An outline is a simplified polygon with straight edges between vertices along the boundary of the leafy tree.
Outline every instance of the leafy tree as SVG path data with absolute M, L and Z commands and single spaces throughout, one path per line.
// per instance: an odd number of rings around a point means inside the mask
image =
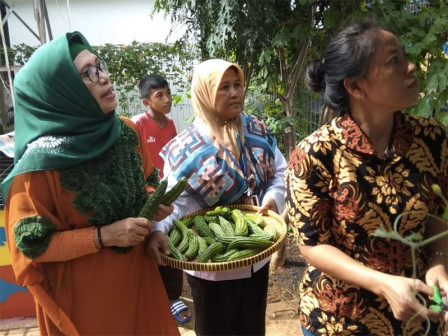
M 129 106 L 134 100 L 140 100 L 136 97 L 129 97 L 129 92 L 133 91 L 140 80 L 149 74 L 158 74 L 165 77 L 172 87 L 186 95 L 191 76 L 192 66 L 192 60 L 196 57 L 188 50 L 183 48 L 181 44 L 170 45 L 159 43 L 141 43 L 134 41 L 128 45 L 121 45 L 107 44 L 100 46 L 94 47 L 99 56 L 107 62 L 110 74 L 111 81 L 114 83 L 122 114 L 126 114 Z M 182 95 L 178 95 L 172 98 L 176 104 L 182 100 Z
M 448 1 L 431 1 L 430 7 L 422 6 L 421 11 L 418 15 L 412 15 L 409 11 L 399 12 L 395 17 L 385 18 L 394 23 L 395 28 L 398 33 L 411 61 L 417 64 L 419 70 L 417 73 L 419 80 L 422 95 L 419 105 L 409 110 L 409 112 L 424 116 L 435 117 L 441 121 L 448 127 L 448 112 L 443 111 L 444 104 L 447 107 L 448 99 L 448 55 L 443 53 L 442 46 L 448 42 Z
M 293 102 L 297 80 L 302 68 L 304 58 L 310 43 L 310 32 L 313 26 L 314 20 L 313 16 L 314 8 L 312 0 L 293 1 L 287 0 L 246 0 L 242 1 L 232 0 L 217 1 L 209 0 L 192 1 L 188 0 L 157 0 L 153 10 L 170 12 L 174 21 L 186 23 L 187 31 L 184 40 L 193 35 L 198 39 L 202 58 L 220 57 L 235 61 L 244 69 L 247 90 L 253 73 L 258 75 L 262 90 L 269 90 L 277 95 L 284 107 L 289 126 L 285 136 L 285 149 L 288 154 L 293 149 L 295 142 L 295 135 L 291 121 L 294 117 Z
M 114 83 L 121 114 L 129 115 L 129 108 L 132 103 L 140 99 L 135 96 L 130 96 L 129 93 L 135 90 L 138 82 L 145 76 L 151 73 L 162 75 L 168 80 L 172 88 L 175 88 L 182 93 L 172 97 L 175 104 L 179 103 L 188 93 L 192 69 L 192 60 L 197 58 L 190 49 L 185 48 L 179 43 L 171 45 L 159 43 L 142 43 L 134 41 L 130 45 L 112 44 L 107 44 L 99 46 L 91 46 L 97 53 L 99 57 L 104 59 L 107 63 L 111 81 Z M 20 65 L 24 65 L 28 60 L 37 48 L 28 46 L 24 44 L 11 47 L 11 54 L 15 59 L 15 64 Z
M 156 0 L 154 11 L 164 11 L 171 14 L 173 22 L 186 25 L 187 30 L 182 42 L 198 42 L 202 58 L 219 57 L 234 61 L 241 65 L 246 77 L 246 89 L 250 88 L 249 82 L 255 83 L 255 87 L 263 93 L 278 97 L 270 101 L 280 101 L 283 110 L 276 108 L 275 122 L 281 123 L 284 134 L 285 153 L 288 157 L 296 142 L 297 113 L 300 112 L 300 102 L 296 101 L 298 85 L 304 70 L 304 65 L 312 58 L 321 57 L 332 34 L 345 22 L 367 15 L 376 16 L 380 22 L 386 22 L 396 30 L 404 43 L 409 46 L 408 51 L 412 60 L 421 64 L 425 57 L 429 57 L 427 73 L 419 73 L 423 95 L 422 101 L 414 112 L 426 115 L 433 113 L 439 114 L 440 107 L 446 100 L 446 63 L 442 62 L 441 47 L 446 39 L 448 11 L 446 1 L 432 1 L 430 7 L 423 5 L 421 15 L 414 15 L 404 9 L 410 1 L 400 0 L 369 1 L 351 0 L 338 1 L 326 0 L 224 0 L 220 1 L 208 0 Z

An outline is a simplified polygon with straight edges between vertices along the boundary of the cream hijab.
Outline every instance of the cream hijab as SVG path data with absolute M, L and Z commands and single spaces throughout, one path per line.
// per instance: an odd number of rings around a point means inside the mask
M 196 116 L 200 118 L 206 123 L 210 130 L 210 138 L 214 138 L 230 152 L 237 161 L 240 156 L 240 149 L 237 142 L 237 135 L 240 134 L 242 146 L 244 143 L 244 132 L 240 115 L 230 120 L 223 121 L 216 113 L 216 98 L 218 89 L 224 74 L 229 68 L 234 67 L 243 86 L 244 84 L 244 76 L 242 70 L 237 64 L 218 59 L 212 59 L 203 62 L 196 67 L 192 81 L 192 105 Z

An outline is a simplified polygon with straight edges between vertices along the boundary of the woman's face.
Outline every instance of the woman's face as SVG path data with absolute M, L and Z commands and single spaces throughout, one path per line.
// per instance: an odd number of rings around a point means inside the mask
M 419 88 L 418 81 L 415 75 L 416 66 L 408 61 L 403 48 L 395 35 L 390 32 L 380 29 L 377 50 L 374 55 L 367 73 L 358 83 L 363 93 L 362 103 L 377 111 L 393 112 L 411 107 L 418 103 L 418 96 Z
M 99 60 L 97 56 L 93 54 L 88 50 L 84 50 L 75 57 L 74 64 L 77 70 L 88 89 L 100 107 L 103 113 L 109 113 L 117 107 L 117 103 L 115 94 L 113 91 L 113 86 L 110 82 L 107 72 L 99 69 Z M 97 70 L 98 79 L 95 83 L 88 77 L 87 71 L 91 74 L 95 74 Z M 91 76 L 95 80 L 95 75 Z
M 215 103 L 215 109 L 217 114 L 221 119 L 226 120 L 232 119 L 236 117 L 241 113 L 243 105 L 243 96 L 244 92 L 243 85 L 240 80 L 235 69 L 230 68 L 225 71 L 220 84 L 218 88 Z

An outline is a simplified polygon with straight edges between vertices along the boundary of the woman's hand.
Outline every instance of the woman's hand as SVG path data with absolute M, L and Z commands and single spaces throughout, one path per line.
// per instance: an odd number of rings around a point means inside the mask
M 139 244 L 145 240 L 149 233 L 152 226 L 152 222 L 142 217 L 134 218 L 130 217 L 113 223 L 109 225 L 103 226 L 101 227 L 101 231 L 102 241 L 104 246 L 116 246 L 123 247 L 134 246 Z
M 261 206 L 258 211 L 259 213 L 266 214 L 268 210 L 274 211 L 274 212 L 278 213 L 278 209 L 276 203 L 273 199 L 269 198 L 265 198 Z
M 174 209 L 173 205 L 166 205 L 160 204 L 157 209 L 152 219 L 157 222 L 162 220 L 164 219 L 172 213 Z
M 360 262 L 353 259 L 336 247 L 326 244 L 314 245 L 316 246 L 299 245 L 299 248 L 304 258 L 313 266 L 330 275 L 347 282 L 371 291 L 377 295 L 385 298 L 390 306 L 394 315 L 398 320 L 405 321 L 418 314 L 418 319 L 440 319 L 443 315 L 422 305 L 414 293 L 419 292 L 426 300 L 429 304 L 430 298 L 434 293 L 432 287 L 419 280 L 398 276 L 388 274 L 374 270 Z M 328 262 L 328 255 L 331 255 L 331 263 Z M 352 276 L 356 273 L 356 277 Z
M 420 302 L 415 295 L 415 292 L 419 292 L 429 303 L 429 297 L 433 295 L 433 288 L 421 281 L 400 276 L 396 276 L 383 273 L 378 287 L 380 291 L 376 294 L 383 296 L 388 302 L 393 312 L 395 318 L 401 321 L 406 321 L 410 319 L 415 315 L 418 314 L 417 319 L 421 320 L 429 318 L 433 320 L 440 318 L 442 314 L 429 309 Z
M 448 302 L 448 276 L 446 272 L 446 268 L 443 262 L 446 261 L 446 257 L 441 256 L 441 262 L 438 264 L 434 264 L 430 267 L 426 273 L 425 278 L 426 284 L 431 287 L 437 285 L 440 291 L 441 296 L 445 298 L 445 302 Z M 444 310 L 442 313 L 445 321 L 448 321 L 448 311 Z
M 160 253 L 167 255 L 171 254 L 168 247 L 168 243 L 166 235 L 160 231 L 155 231 L 150 234 L 149 240 L 146 247 L 147 252 L 155 263 L 162 266 L 167 266 L 162 260 L 160 256 Z

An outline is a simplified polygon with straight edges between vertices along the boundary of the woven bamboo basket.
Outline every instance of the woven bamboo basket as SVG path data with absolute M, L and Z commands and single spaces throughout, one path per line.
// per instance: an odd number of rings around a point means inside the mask
M 175 268 L 184 270 L 218 272 L 219 271 L 226 271 L 249 266 L 263 260 L 271 255 L 279 249 L 285 238 L 287 233 L 287 226 L 283 219 L 276 213 L 269 210 L 266 215 L 263 215 L 263 219 L 268 223 L 275 226 L 275 227 L 279 233 L 279 237 L 277 241 L 268 248 L 253 256 L 243 259 L 226 262 L 214 262 L 200 263 L 193 261 L 181 261 L 162 254 L 161 257 L 164 262 L 168 265 Z M 232 209 L 239 209 L 246 213 L 255 213 L 259 210 L 257 206 L 247 205 L 228 205 L 226 206 Z M 187 218 L 205 214 L 207 211 L 212 210 L 212 208 L 208 208 L 188 214 L 182 218 Z

